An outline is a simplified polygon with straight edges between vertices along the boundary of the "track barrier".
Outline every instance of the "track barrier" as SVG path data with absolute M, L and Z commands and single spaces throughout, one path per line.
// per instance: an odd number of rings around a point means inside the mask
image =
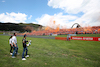
M 77 36 L 73 36 L 72 35 L 71 40 L 78 40 L 91 41 L 100 41 L 100 37 L 83 37 Z M 55 37 L 55 39 L 60 40 L 67 40 L 67 37 Z
M 100 37 L 82 37 L 72 36 L 71 39 L 74 40 L 78 40 L 91 41 L 100 41 Z
M 55 37 L 55 39 L 60 40 L 67 40 L 67 37 Z

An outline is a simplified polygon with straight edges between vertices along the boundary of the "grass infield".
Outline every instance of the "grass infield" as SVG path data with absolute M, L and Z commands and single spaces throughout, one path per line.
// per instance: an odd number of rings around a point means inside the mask
M 27 59 L 26 61 L 22 61 L 22 54 L 23 50 L 22 43 L 22 38 L 24 37 L 18 37 L 17 35 L 18 46 L 19 48 L 18 52 L 19 50 L 20 55 L 19 55 L 15 58 L 11 58 L 10 53 L 10 47 L 9 42 L 8 44 L 9 38 L 11 36 L 8 36 L 0 35 L 0 67 L 100 67 L 100 42 L 94 41 L 80 41 L 76 40 L 66 41 L 50 39 L 46 39 L 38 38 L 27 37 L 27 40 L 32 40 L 32 42 L 31 46 L 28 47 L 28 53 L 30 56 L 29 58 L 25 58 Z M 81 36 L 85 36 L 87 35 L 83 35 Z M 90 35 L 93 36 L 95 35 Z

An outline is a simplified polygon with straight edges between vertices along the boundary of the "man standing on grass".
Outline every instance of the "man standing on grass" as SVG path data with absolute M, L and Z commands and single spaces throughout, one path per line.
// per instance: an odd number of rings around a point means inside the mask
M 25 44 L 29 41 L 26 41 L 26 35 L 25 33 L 23 40 L 22 38 L 23 48 L 22 59 L 22 60 L 26 60 L 25 57 L 27 57 L 26 58 L 30 56 L 28 54 L 27 56 L 28 49 L 27 48 L 27 44 Z M 26 55 L 24 58 L 25 49 L 26 51 Z
M 15 32 L 13 38 L 12 36 L 12 41 L 14 49 L 12 56 L 12 58 L 15 58 L 15 51 L 17 56 L 19 53 L 18 52 L 18 48 L 17 41 L 16 34 Z

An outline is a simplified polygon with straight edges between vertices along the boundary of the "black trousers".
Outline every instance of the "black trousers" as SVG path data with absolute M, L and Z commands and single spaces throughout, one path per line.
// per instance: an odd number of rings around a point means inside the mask
M 13 48 L 10 44 L 10 53 L 12 53 Z

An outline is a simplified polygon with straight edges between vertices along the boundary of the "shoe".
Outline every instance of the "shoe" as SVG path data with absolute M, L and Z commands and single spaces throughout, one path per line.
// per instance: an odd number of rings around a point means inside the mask
M 22 60 L 27 60 L 24 58 L 22 58 Z
M 12 53 L 9 54 L 12 55 Z
M 30 56 L 28 55 L 25 56 L 26 58 Z
M 14 56 L 12 56 L 12 58 L 17 58 Z

